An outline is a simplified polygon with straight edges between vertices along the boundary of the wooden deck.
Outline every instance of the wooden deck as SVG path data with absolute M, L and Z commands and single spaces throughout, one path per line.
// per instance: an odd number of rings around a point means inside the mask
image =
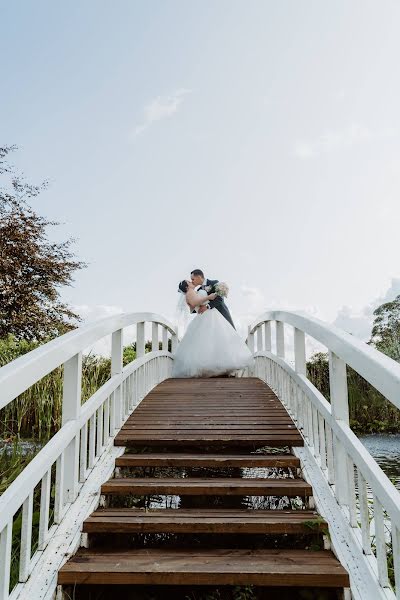
M 104 507 L 96 510 L 84 523 L 83 530 L 89 537 L 89 548 L 80 550 L 59 572 L 59 584 L 78 592 L 84 587 L 99 584 L 108 586 L 129 585 L 197 585 L 248 585 L 293 588 L 293 599 L 300 587 L 340 589 L 349 585 L 349 576 L 331 552 L 323 549 L 323 536 L 327 531 L 327 523 L 313 510 L 312 487 L 299 476 L 300 462 L 289 449 L 303 445 L 302 436 L 276 396 L 261 380 L 254 378 L 218 378 L 214 379 L 168 380 L 156 387 L 133 412 L 115 439 L 115 445 L 127 447 L 127 452 L 116 460 L 116 475 L 101 487 Z M 168 507 L 167 498 L 175 498 L 177 508 L 160 508 L 160 503 Z M 310 551 L 310 539 L 318 551 Z M 174 534 L 175 546 L 167 537 Z
M 254 447 L 269 445 L 276 447 L 287 446 L 303 446 L 303 440 L 292 420 L 276 396 L 261 380 L 254 378 L 239 379 L 235 378 L 211 379 L 190 379 L 168 380 L 155 388 L 132 414 L 116 437 L 115 446 L 174 446 L 219 447 L 227 445 Z

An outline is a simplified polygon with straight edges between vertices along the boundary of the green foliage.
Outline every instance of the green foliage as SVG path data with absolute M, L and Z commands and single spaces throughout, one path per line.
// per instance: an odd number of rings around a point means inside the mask
M 378 307 L 374 312 L 374 320 L 371 337 L 371 343 L 379 350 L 398 362 L 400 362 L 400 294 L 393 301 L 385 303 Z
M 7 161 L 8 154 L 16 148 L 4 146 L 0 148 L 0 338 L 11 334 L 20 339 L 43 340 L 49 337 L 55 337 L 73 329 L 80 318 L 60 299 L 60 287 L 71 285 L 74 272 L 86 266 L 83 262 L 77 261 L 71 249 L 74 240 L 72 238 L 62 242 L 53 242 L 48 239 L 48 228 L 60 225 L 40 215 L 27 203 L 33 201 L 47 185 L 46 181 L 38 186 L 28 184 L 24 180 Z

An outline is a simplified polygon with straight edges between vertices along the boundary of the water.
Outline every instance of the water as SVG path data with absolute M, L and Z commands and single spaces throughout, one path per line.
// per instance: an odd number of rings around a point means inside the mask
M 360 436 L 360 440 L 386 474 L 400 491 L 400 434 L 372 434 Z

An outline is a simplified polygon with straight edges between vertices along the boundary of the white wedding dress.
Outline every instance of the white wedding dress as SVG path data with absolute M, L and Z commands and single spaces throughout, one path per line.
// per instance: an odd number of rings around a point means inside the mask
M 212 377 L 231 374 L 235 371 L 251 366 L 253 362 L 253 357 L 248 347 L 236 331 L 215 307 L 197 315 L 190 323 L 175 353 L 172 374 L 173 378 L 189 378 Z M 204 290 L 198 290 L 199 294 L 208 295 Z

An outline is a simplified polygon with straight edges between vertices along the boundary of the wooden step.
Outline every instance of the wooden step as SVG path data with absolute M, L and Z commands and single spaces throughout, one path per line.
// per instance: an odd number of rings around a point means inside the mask
M 111 479 L 101 486 L 101 494 L 130 495 L 151 495 L 155 494 L 166 495 L 236 495 L 245 496 L 249 495 L 262 496 L 286 496 L 293 497 L 298 496 L 307 497 L 312 495 L 312 489 L 310 485 L 300 478 L 296 479 L 289 478 L 285 479 L 247 478 L 152 478 L 123 478 Z
M 101 509 L 94 512 L 83 524 L 83 532 L 90 533 L 174 533 L 267 534 L 313 534 L 327 531 L 327 524 L 316 512 L 299 510 L 245 510 L 209 509 L 176 509 L 152 510 L 124 508 Z
M 153 466 L 176 467 L 205 467 L 209 468 L 242 467 L 246 467 L 253 468 L 258 467 L 281 468 L 300 468 L 300 460 L 295 456 L 288 454 L 271 454 L 267 455 L 259 454 L 204 454 L 166 453 L 162 454 L 152 453 L 142 453 L 140 454 L 126 454 L 116 459 L 116 467 L 123 467 Z
M 245 585 L 295 587 L 323 587 L 340 588 L 349 586 L 348 574 L 331 552 L 327 551 L 312 552 L 305 550 L 166 550 L 145 548 L 123 551 L 115 551 L 111 549 L 81 550 L 60 569 L 58 579 L 59 585 L 92 584 L 111 585 L 115 584 L 182 585 Z
M 177 430 L 162 433 L 151 431 L 147 431 L 140 434 L 136 432 L 122 429 L 117 435 L 113 442 L 115 446 L 135 447 L 146 446 L 151 447 L 162 446 L 166 447 L 171 446 L 197 446 L 202 447 L 206 446 L 215 448 L 223 446 L 260 448 L 265 446 L 278 447 L 300 447 L 305 444 L 300 434 L 294 431 L 287 433 L 280 432 L 267 434 L 257 434 L 254 430 L 250 433 L 241 432 L 236 434 L 235 433 L 199 432 L 192 432 Z

